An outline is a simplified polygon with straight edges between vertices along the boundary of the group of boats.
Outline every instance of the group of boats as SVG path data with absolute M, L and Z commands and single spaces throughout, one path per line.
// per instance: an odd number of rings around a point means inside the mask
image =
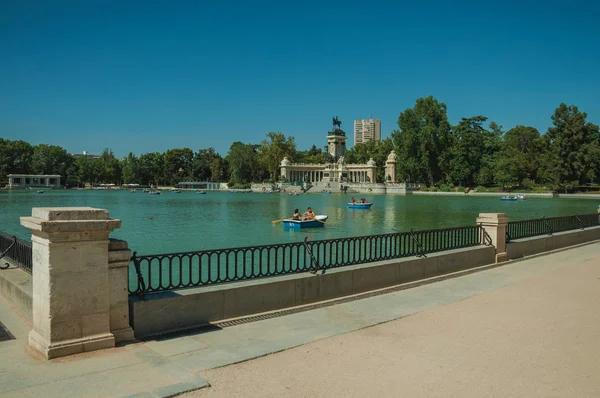
M 501 201 L 510 201 L 525 200 L 526 198 L 526 196 L 522 194 L 517 194 L 515 195 L 508 195 L 500 198 Z
M 322 227 L 325 225 L 331 225 L 327 222 L 328 216 L 326 215 L 317 215 L 311 219 L 298 220 L 292 219 L 286 219 L 273 221 L 274 223 L 281 221 L 285 228 L 299 229 L 308 228 L 315 228 Z M 365 199 L 360 202 L 356 202 L 354 201 L 347 203 L 348 208 L 355 209 L 370 209 L 373 204 L 372 202 L 367 202 Z
M 148 194 L 151 195 L 159 195 L 161 194 L 161 190 L 157 189 L 144 189 L 143 192 Z M 176 194 L 181 193 L 181 189 L 179 189 L 174 188 L 170 190 L 171 193 L 175 193 Z M 206 194 L 206 191 L 200 190 L 199 190 L 194 191 L 198 194 Z M 136 190 L 131 188 L 130 192 L 134 193 Z

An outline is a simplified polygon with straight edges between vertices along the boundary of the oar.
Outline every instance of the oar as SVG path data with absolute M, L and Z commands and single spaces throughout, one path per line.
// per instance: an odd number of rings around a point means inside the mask
M 317 221 L 318 221 L 327 225 L 331 226 L 331 224 L 325 221 L 320 220 L 316 218 L 313 219 Z
M 272 222 L 273 224 L 276 223 L 283 222 L 283 220 L 281 219 L 277 220 L 273 220 Z

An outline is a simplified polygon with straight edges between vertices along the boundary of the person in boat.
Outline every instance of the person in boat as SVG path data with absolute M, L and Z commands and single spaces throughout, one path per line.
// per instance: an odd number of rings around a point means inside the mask
M 311 208 L 312 207 L 308 207 L 306 212 L 303 214 L 304 218 L 304 220 L 310 220 L 315 218 L 315 215 Z
M 351 203 L 354 204 L 356 203 L 355 199 L 353 196 L 351 199 Z
M 295 220 L 301 220 L 301 216 L 302 216 L 297 208 L 294 211 L 294 213 L 292 219 Z

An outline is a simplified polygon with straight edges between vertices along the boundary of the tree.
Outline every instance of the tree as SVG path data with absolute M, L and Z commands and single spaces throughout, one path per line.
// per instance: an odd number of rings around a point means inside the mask
M 492 121 L 489 126 L 490 130 L 482 130 L 483 142 L 481 162 L 481 168 L 478 173 L 476 182 L 480 185 L 493 185 L 495 175 L 497 172 L 497 155 L 501 148 L 503 132 L 502 127 Z
M 108 183 L 119 184 L 121 181 L 121 170 L 119 162 L 116 158 L 111 150 L 107 148 L 103 152 L 101 156 L 92 160 L 91 165 L 93 182 L 100 183 Z
M 413 109 L 407 109 L 401 113 L 398 119 L 399 130 L 392 132 L 392 139 L 399 157 L 402 161 L 398 166 L 400 178 L 406 181 L 421 181 L 431 185 L 444 178 L 449 168 L 450 156 L 449 152 L 452 142 L 451 127 L 447 117 L 445 104 L 437 101 L 434 97 L 418 98 Z
M 220 161 L 221 157 L 215 150 L 216 149 L 212 148 L 198 150 L 194 156 L 192 163 L 192 170 L 194 179 L 201 181 L 216 181 L 220 178 L 222 174 L 221 170 L 215 170 L 214 167 L 221 167 L 222 162 Z
M 60 174 L 63 182 L 66 183 L 67 179 L 67 170 L 75 161 L 71 154 L 70 156 L 65 149 L 59 146 L 51 145 L 41 144 L 33 147 L 33 154 L 31 160 L 31 168 L 33 172 L 37 174 Z
M 8 174 L 31 174 L 31 162 L 33 154 L 33 147 L 28 143 L 21 140 L 17 141 L 5 140 L 0 138 L 0 179 L 5 182 Z
M 324 151 L 324 149 L 318 148 L 313 144 L 309 150 L 303 151 L 297 151 L 295 158 L 298 163 L 319 164 L 325 164 L 328 160 L 328 154 L 326 146 Z
M 247 184 L 253 181 L 260 181 L 267 177 L 268 173 L 265 168 L 262 167 L 258 160 L 257 151 L 257 145 L 251 144 L 244 144 L 236 140 L 231 146 L 226 158 L 229 168 L 230 181 L 233 186 L 240 184 Z
M 598 182 L 598 172 L 600 160 L 597 156 L 600 152 L 600 133 L 597 125 L 586 121 L 588 115 L 584 112 L 580 112 L 576 106 L 561 103 L 552 117 L 554 127 L 549 128 L 544 140 L 549 147 L 549 159 L 556 162 L 552 170 L 551 180 L 558 181 L 559 185 L 566 189 L 567 185 L 571 186 L 576 185 L 578 186 L 593 182 Z
M 478 179 L 482 164 L 483 157 L 486 152 L 486 138 L 489 132 L 484 129 L 483 123 L 488 119 L 482 115 L 469 118 L 462 118 L 458 125 L 453 128 L 455 140 L 455 144 L 452 148 L 450 165 L 451 173 L 451 180 L 455 185 L 468 186 L 473 186 Z
M 371 140 L 356 145 L 346 152 L 346 156 L 345 158 L 347 163 L 355 163 L 364 164 L 368 162 L 371 157 L 377 164 L 376 178 L 376 182 L 385 182 L 385 163 L 389 154 L 393 149 L 393 143 L 391 138 L 387 138 L 381 141 Z
M 151 185 L 160 185 L 164 180 L 164 153 L 155 152 L 153 153 L 142 154 L 138 160 L 139 169 L 140 167 L 139 174 L 140 180 L 142 184 Z
M 192 150 L 188 148 L 184 148 L 180 149 L 175 149 L 167 150 L 164 154 L 164 175 L 165 179 L 170 185 L 174 185 L 186 178 L 193 179 L 192 167 L 192 163 L 194 156 L 194 154 Z
M 533 181 L 541 181 L 538 174 L 541 159 L 544 155 L 544 146 L 538 130 L 532 127 L 524 126 L 519 125 L 509 130 L 504 136 L 501 149 L 498 155 L 498 163 L 497 167 L 499 174 L 496 180 L 504 185 L 521 185 L 524 179 L 529 179 Z
M 264 139 L 258 147 L 258 159 L 261 164 L 268 172 L 271 178 L 275 180 L 277 170 L 284 157 L 288 157 L 289 161 L 294 161 L 296 150 L 295 142 L 293 137 L 286 138 L 284 134 L 280 132 L 279 133 L 269 132 L 266 139 Z
M 139 164 L 138 159 L 131 151 L 127 157 L 123 159 L 121 163 L 123 183 L 128 184 L 140 184 L 140 168 Z

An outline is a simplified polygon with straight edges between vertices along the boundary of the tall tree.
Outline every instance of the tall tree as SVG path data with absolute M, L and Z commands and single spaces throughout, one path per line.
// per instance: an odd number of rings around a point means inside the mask
M 194 154 L 192 150 L 187 148 L 168 149 L 164 154 L 164 167 L 165 179 L 169 184 L 174 185 L 181 181 L 183 179 L 193 179 L 192 164 Z
M 363 164 L 368 162 L 371 157 L 377 164 L 376 178 L 376 182 L 385 182 L 385 163 L 389 154 L 394 148 L 393 143 L 391 138 L 386 138 L 380 141 L 370 140 L 356 145 L 346 152 L 346 163 L 356 163 Z
M 571 187 L 578 186 L 593 182 L 598 182 L 598 171 L 600 160 L 598 156 L 600 152 L 600 135 L 598 126 L 586 120 L 587 114 L 578 110 L 577 106 L 561 103 L 552 117 L 554 127 L 548 129 L 545 139 L 549 147 L 549 158 L 556 162 L 552 172 L 554 179 L 566 190 Z
M 251 144 L 244 144 L 238 141 L 232 144 L 226 158 L 229 168 L 230 181 L 232 185 L 243 184 L 247 184 L 254 181 L 260 181 L 267 177 L 268 173 L 264 167 L 259 163 L 257 153 L 257 145 Z
M 67 177 L 67 170 L 74 161 L 73 155 L 69 155 L 65 149 L 59 146 L 43 144 L 33 147 L 33 154 L 31 160 L 31 167 L 33 172 L 37 174 L 59 174 L 64 184 L 66 183 Z
M 128 184 L 140 184 L 140 168 L 139 164 L 138 159 L 131 151 L 127 157 L 123 159 L 121 163 L 122 169 L 122 173 L 123 183 Z
M 485 130 L 483 123 L 488 119 L 482 115 L 469 118 L 464 118 L 453 129 L 455 140 L 455 144 L 452 148 L 452 157 L 450 163 L 451 173 L 450 177 L 452 182 L 457 185 L 468 186 L 474 186 L 479 177 L 479 173 L 482 167 L 483 156 L 485 153 L 485 143 L 486 135 L 490 133 Z
M 328 156 L 327 147 L 323 148 L 318 148 L 313 144 L 311 148 L 307 150 L 303 151 L 296 151 L 296 162 L 300 163 L 319 164 L 325 164 L 328 160 Z
M 507 131 L 504 137 L 501 150 L 498 154 L 498 159 L 497 166 L 498 174 L 495 180 L 504 186 L 508 184 L 513 185 L 521 185 L 526 178 L 535 181 L 539 181 L 538 173 L 540 166 L 540 160 L 544 153 L 544 147 L 538 130 L 532 127 L 524 126 L 519 125 Z
M 151 185 L 159 185 L 164 183 L 164 174 L 165 176 L 164 167 L 164 153 L 155 152 L 153 153 L 148 153 L 141 155 L 139 159 L 138 158 L 140 180 L 142 184 Z
M 258 160 L 267 171 L 272 179 L 276 179 L 276 173 L 279 166 L 284 157 L 288 157 L 289 161 L 294 161 L 296 150 L 295 142 L 293 137 L 286 138 L 284 134 L 280 132 L 277 133 L 269 132 L 266 139 L 264 139 L 258 147 Z
M 399 157 L 402 161 L 399 165 L 399 175 L 406 181 L 421 181 L 431 185 L 444 178 L 449 169 L 450 155 L 449 151 L 452 143 L 451 128 L 447 118 L 447 109 L 445 104 L 438 101 L 433 96 L 417 99 L 416 104 L 413 109 L 407 109 L 401 113 L 398 119 L 399 130 L 393 131 L 392 136 L 393 142 Z

